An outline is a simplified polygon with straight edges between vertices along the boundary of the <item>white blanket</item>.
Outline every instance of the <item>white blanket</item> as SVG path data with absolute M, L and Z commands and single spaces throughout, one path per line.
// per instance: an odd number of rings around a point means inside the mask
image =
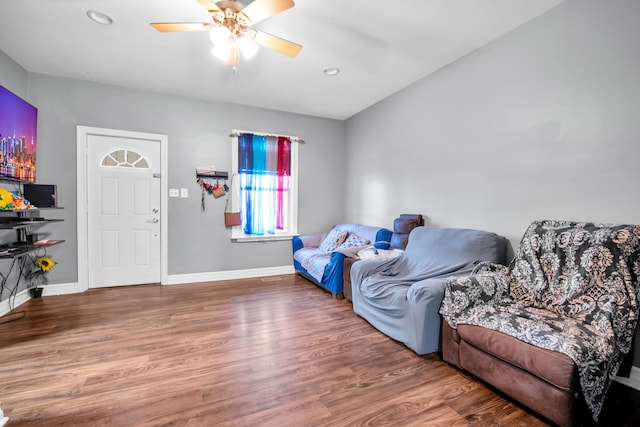
M 320 283 L 323 277 L 326 265 L 329 264 L 331 253 L 319 251 L 317 248 L 303 248 L 295 252 L 294 257 L 311 276 Z

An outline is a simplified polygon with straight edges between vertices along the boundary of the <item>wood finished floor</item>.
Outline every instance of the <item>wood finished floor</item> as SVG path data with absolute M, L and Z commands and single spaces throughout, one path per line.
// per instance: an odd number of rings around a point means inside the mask
M 0 325 L 0 398 L 6 415 L 11 418 L 7 427 L 24 426 L 529 426 L 543 426 L 547 424 L 467 375 L 445 363 L 435 353 L 421 357 L 380 333 L 353 313 L 350 302 L 338 300 L 299 276 L 291 275 L 275 280 L 254 279 L 170 286 L 151 285 L 93 290 L 81 294 L 46 297 L 25 303 L 15 311 L 26 311 L 24 318 Z M 615 409 L 617 426 L 629 421 Z M 620 405 L 628 405 L 623 389 Z

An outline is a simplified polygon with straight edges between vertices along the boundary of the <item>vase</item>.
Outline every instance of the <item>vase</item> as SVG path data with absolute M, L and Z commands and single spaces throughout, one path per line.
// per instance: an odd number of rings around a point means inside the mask
M 29 291 L 31 298 L 38 299 L 36 298 L 41 298 L 43 290 L 44 289 L 40 287 L 36 287 L 34 288 L 30 288 Z
M 48 281 L 44 274 L 35 274 L 30 277 L 29 283 L 30 283 L 29 290 L 32 298 L 39 298 L 42 296 L 43 286 L 47 285 Z

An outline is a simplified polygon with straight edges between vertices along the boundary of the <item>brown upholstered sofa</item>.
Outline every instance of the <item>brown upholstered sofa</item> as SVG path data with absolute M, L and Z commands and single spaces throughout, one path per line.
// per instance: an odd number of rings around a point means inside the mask
M 404 250 L 408 242 L 410 232 L 416 227 L 424 225 L 424 217 L 420 214 L 402 214 L 394 220 L 393 231 L 390 243 L 390 249 L 399 249 Z M 355 257 L 349 257 L 344 259 L 343 278 L 343 295 L 348 301 L 352 301 L 351 280 L 351 267 L 353 263 L 359 261 L 359 258 Z
M 470 277 L 448 280 L 440 312 L 443 316 L 442 329 L 442 355 L 444 360 L 475 375 L 560 426 L 571 426 L 575 420 L 574 408 L 577 404 L 588 409 L 592 422 L 597 421 L 606 393 L 626 354 L 630 351 L 639 314 L 640 226 L 584 223 L 561 221 L 535 221 L 527 230 L 514 259 L 508 267 L 488 264 L 480 264 Z
M 447 321 L 442 321 L 442 353 L 445 361 L 467 371 L 489 383 L 506 394 L 561 426 L 572 426 L 574 400 L 574 393 L 578 390 L 576 365 L 571 358 L 563 354 L 534 346 L 521 341 L 509 335 L 478 326 L 463 324 L 458 325 L 456 329 L 452 328 Z

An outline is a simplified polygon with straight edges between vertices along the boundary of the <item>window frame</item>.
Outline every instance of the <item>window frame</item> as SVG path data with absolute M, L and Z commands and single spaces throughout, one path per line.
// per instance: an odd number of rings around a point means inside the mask
M 230 135 L 232 140 L 231 149 L 231 159 L 232 163 L 230 179 L 230 184 L 231 188 L 229 194 L 231 201 L 229 211 L 236 212 L 240 212 L 239 203 L 239 197 L 238 150 L 238 135 L 242 133 L 250 133 L 255 135 L 268 136 L 282 136 L 287 137 L 291 140 L 290 153 L 291 168 L 290 187 L 288 201 L 288 216 L 287 231 L 262 236 L 247 234 L 243 233 L 243 225 L 231 227 L 231 240 L 239 242 L 274 241 L 289 240 L 298 235 L 298 173 L 299 167 L 298 156 L 299 138 L 295 136 L 234 129 Z

